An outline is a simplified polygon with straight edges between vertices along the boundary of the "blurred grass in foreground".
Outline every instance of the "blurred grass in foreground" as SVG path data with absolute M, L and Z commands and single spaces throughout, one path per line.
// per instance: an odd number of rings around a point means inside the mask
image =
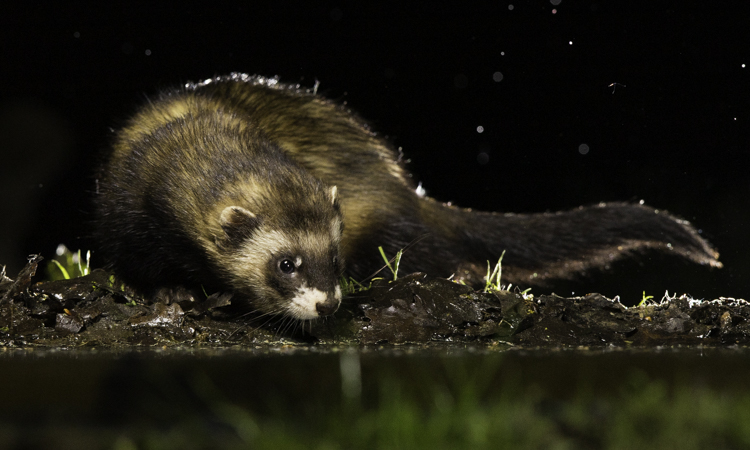
M 524 388 L 511 383 L 488 399 L 481 398 L 475 385 L 429 387 L 431 397 L 428 402 L 394 378 L 381 382 L 377 404 L 364 407 L 354 399 L 345 400 L 342 405 L 320 411 L 279 409 L 276 413 L 260 418 L 226 400 L 214 399 L 211 419 L 197 417 L 187 418 L 167 431 L 142 430 L 120 437 L 113 448 L 182 449 L 202 448 L 307 449 L 499 449 L 579 449 L 583 448 L 628 449 L 716 449 L 747 448 L 750 444 L 750 394 L 730 395 L 709 389 L 678 385 L 671 388 L 663 381 L 650 380 L 636 372 L 627 383 L 607 397 L 594 397 L 584 388 L 571 387 L 575 392 L 571 400 L 550 400 L 532 386 Z
M 143 352 L 139 353 L 8 351 L 0 361 L 0 380 L 4 387 L 0 425 L 0 448 L 47 449 L 249 449 L 635 449 L 750 449 L 750 362 L 748 349 L 661 349 L 622 351 L 475 351 L 457 348 L 372 350 L 352 348 L 324 351 L 313 346 L 285 354 L 238 351 Z

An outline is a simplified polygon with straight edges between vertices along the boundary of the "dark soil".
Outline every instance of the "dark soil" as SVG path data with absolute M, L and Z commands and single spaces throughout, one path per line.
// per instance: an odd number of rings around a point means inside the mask
M 348 297 L 334 317 L 310 323 L 284 322 L 262 323 L 231 313 L 231 296 L 214 294 L 205 300 L 165 304 L 133 295 L 112 284 L 110 274 L 100 269 L 75 279 L 34 283 L 33 278 L 42 257 L 34 256 L 14 280 L 0 274 L 0 347 L 62 347 L 66 348 L 97 347 L 120 348 L 138 346 L 262 346 L 284 344 L 415 344 L 457 342 L 524 347 L 548 347 L 657 346 L 750 344 L 750 305 L 747 301 L 723 298 L 710 301 L 698 301 L 685 296 L 629 307 L 598 294 L 567 298 L 551 295 L 532 296 L 508 291 L 483 292 L 451 281 L 417 273 L 393 281 L 377 280 L 369 290 Z

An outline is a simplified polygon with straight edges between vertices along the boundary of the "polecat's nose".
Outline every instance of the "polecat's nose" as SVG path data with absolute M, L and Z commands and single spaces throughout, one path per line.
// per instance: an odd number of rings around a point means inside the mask
M 320 316 L 326 316 L 331 315 L 337 311 L 339 304 L 339 300 L 328 300 L 324 302 L 320 302 L 316 303 L 316 309 Z

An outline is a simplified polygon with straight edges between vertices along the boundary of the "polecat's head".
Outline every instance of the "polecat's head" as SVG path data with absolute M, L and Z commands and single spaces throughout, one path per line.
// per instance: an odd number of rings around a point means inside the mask
M 342 296 L 339 279 L 343 271 L 343 261 L 340 255 L 340 245 L 343 223 L 336 191 L 335 187 L 297 201 L 287 198 L 274 209 L 256 213 L 240 206 L 228 206 L 222 210 L 219 221 L 224 234 L 221 246 L 225 257 L 223 269 L 228 276 L 236 293 L 248 297 L 255 309 L 263 313 L 281 315 L 302 320 L 314 319 L 333 314 L 339 307 Z

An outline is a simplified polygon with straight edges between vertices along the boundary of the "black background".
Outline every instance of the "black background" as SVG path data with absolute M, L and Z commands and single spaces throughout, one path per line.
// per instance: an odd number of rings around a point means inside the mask
M 658 298 L 667 290 L 701 298 L 749 296 L 750 242 L 747 235 L 749 144 L 750 16 L 739 2 L 592 1 L 507 0 L 499 2 L 426 3 L 409 6 L 385 2 L 185 2 L 118 5 L 86 3 L 25 4 L 6 2 L 0 8 L 0 94 L 0 203 L 0 259 L 12 276 L 31 252 L 51 257 L 61 241 L 73 248 L 96 249 L 88 238 L 94 170 L 111 133 L 146 98 L 164 88 L 234 71 L 280 76 L 282 81 L 310 86 L 320 80 L 319 93 L 349 104 L 411 159 L 409 169 L 434 198 L 477 209 L 520 212 L 551 211 L 612 200 L 641 200 L 692 221 L 720 251 L 725 269 L 711 270 L 649 253 L 638 261 L 615 264 L 611 273 L 596 274 L 575 284 L 550 289 L 564 295 L 597 291 L 638 301 L 643 291 Z M 581 143 L 590 147 L 588 154 L 579 153 Z

